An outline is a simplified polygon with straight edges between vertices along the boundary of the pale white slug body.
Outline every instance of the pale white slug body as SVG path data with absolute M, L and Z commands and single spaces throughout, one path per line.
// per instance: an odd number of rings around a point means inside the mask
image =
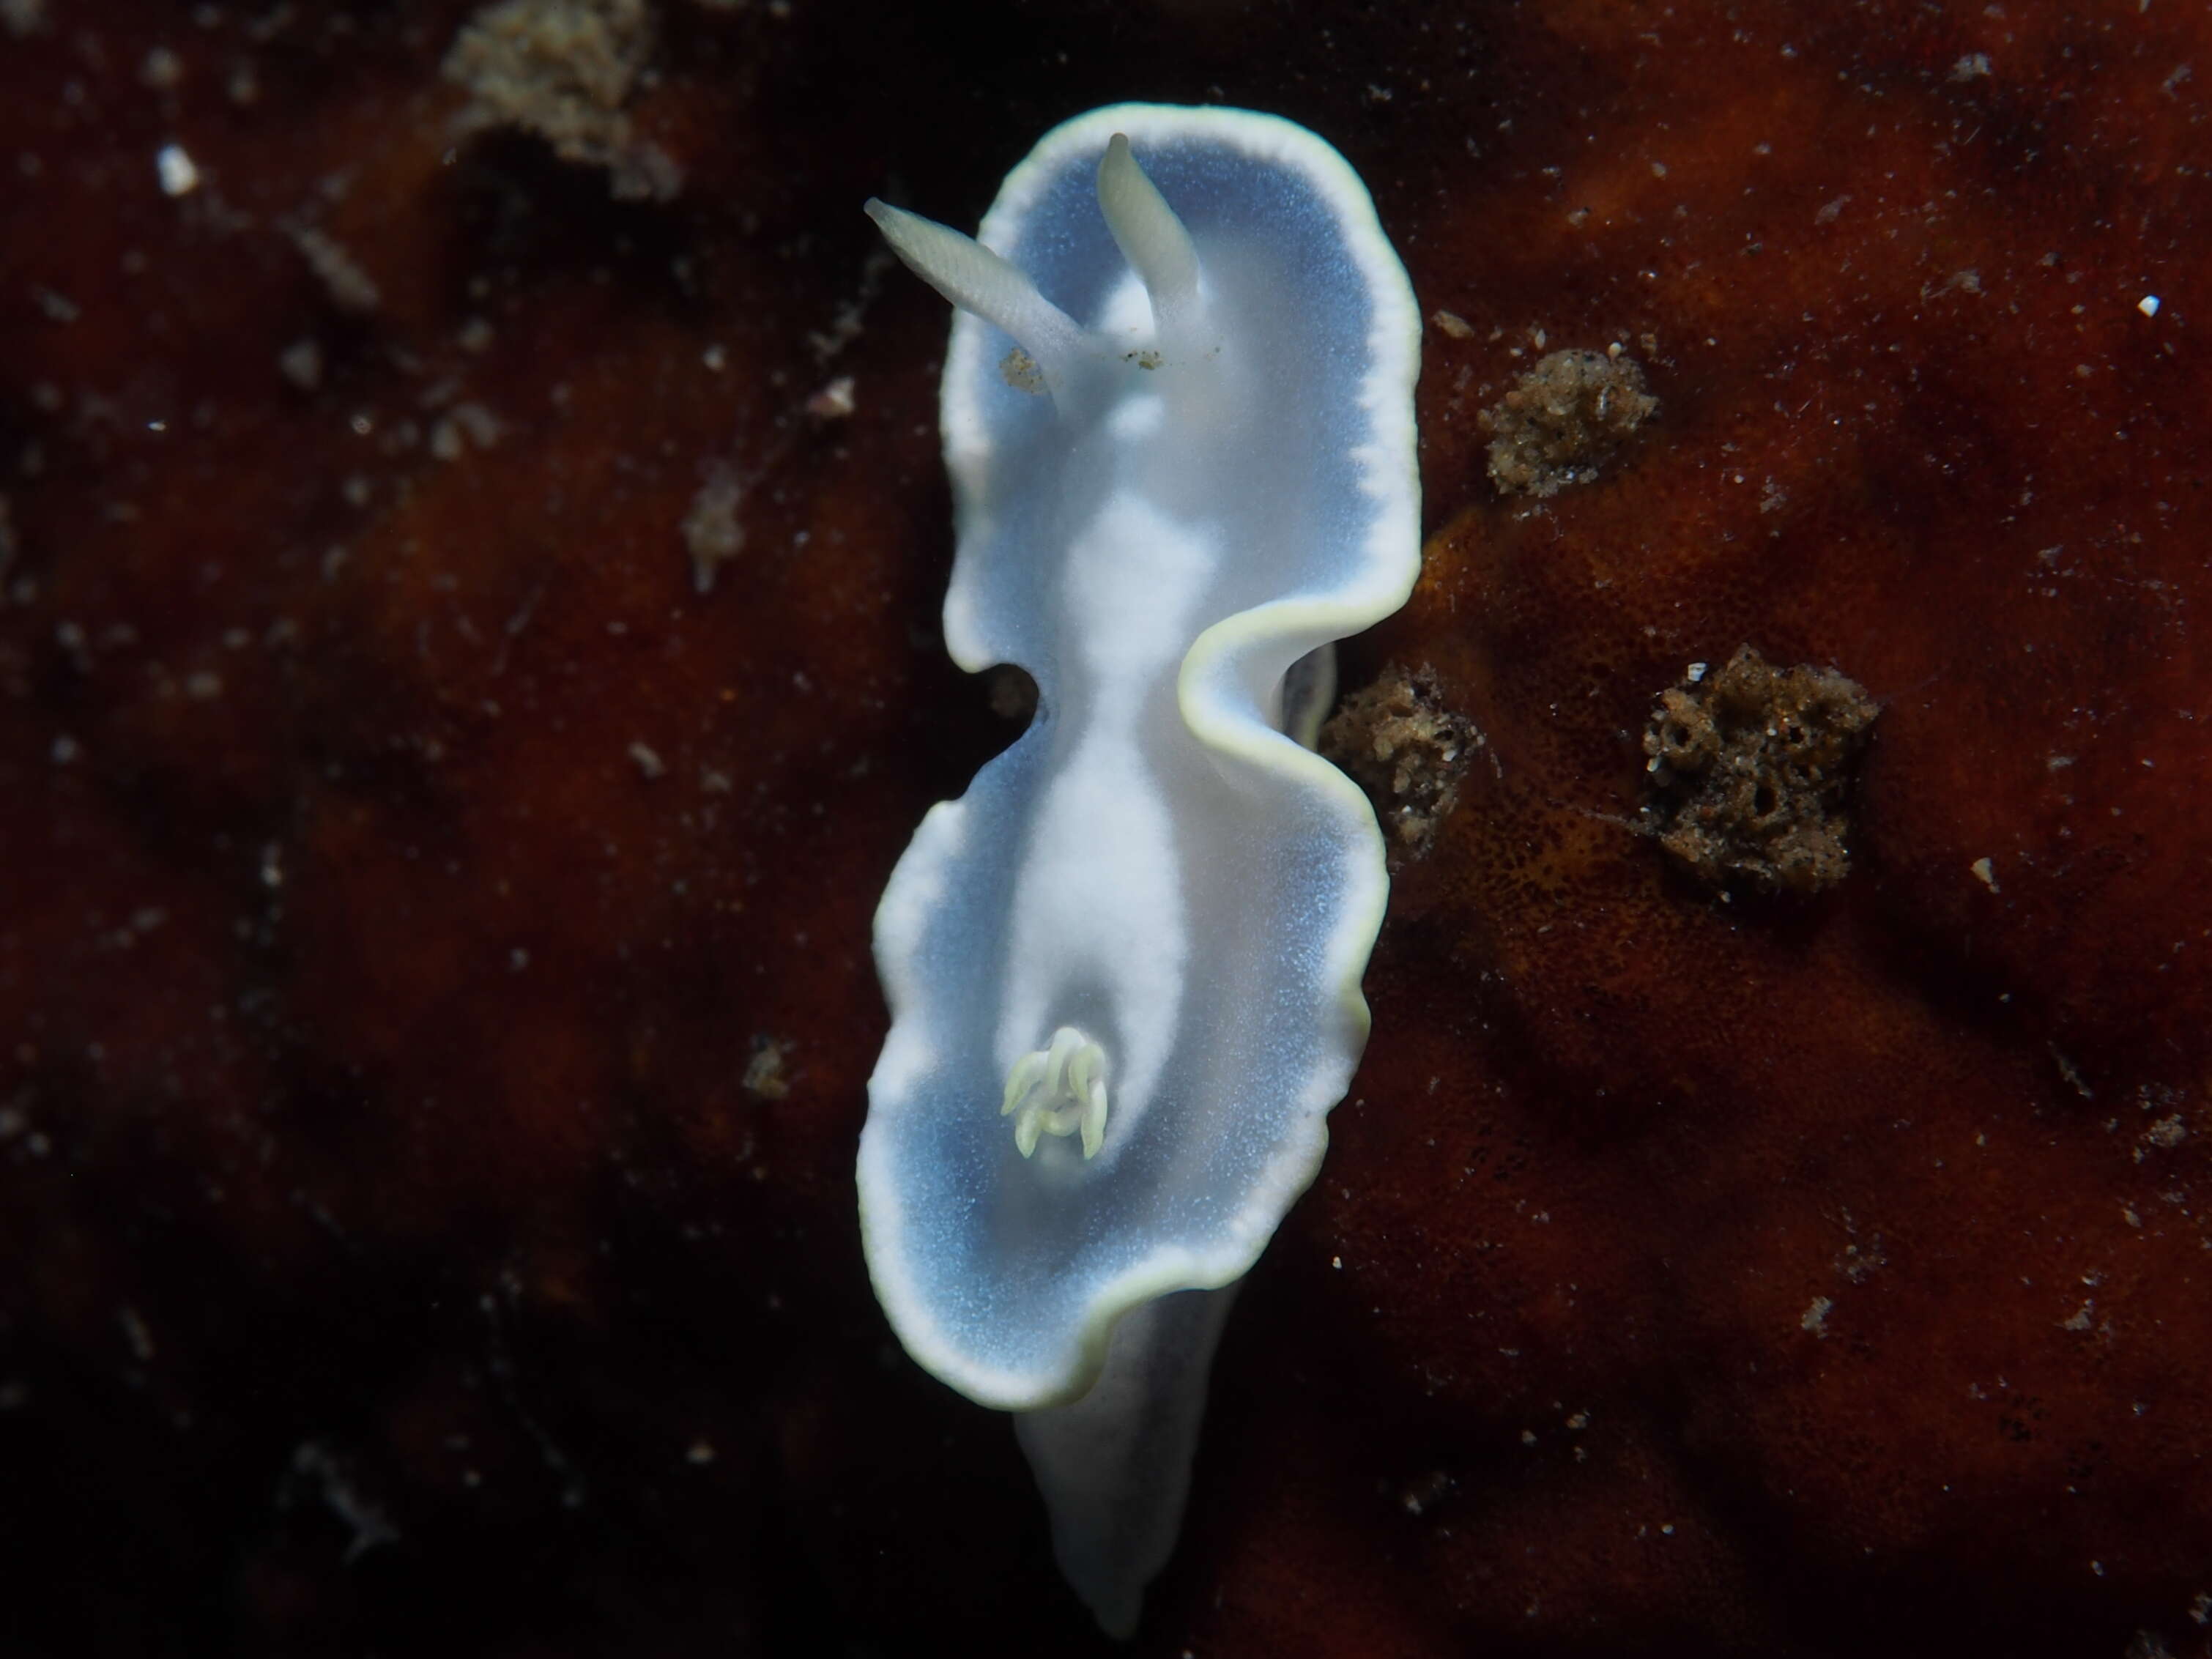
M 1046 1498 L 1062 1567 L 1109 1630 L 1126 1634 L 1178 1525 L 1211 1353 L 1230 1293 L 1314 1173 L 1368 1030 L 1359 982 L 1388 891 L 1379 832 L 1359 790 L 1285 732 L 1310 736 L 1312 675 L 1285 684 L 1295 665 L 1402 604 L 1419 565 L 1411 389 L 1418 369 L 1419 312 L 1362 185 L 1332 149 L 1290 123 L 1240 112 L 1120 105 L 1056 128 L 1008 179 L 975 243 L 872 204 L 896 249 L 957 304 L 941 410 L 960 540 L 945 621 L 949 650 L 969 670 L 1018 662 L 1039 684 L 1036 723 L 956 801 L 932 809 L 884 894 L 875 947 L 894 1022 L 873 1078 L 859 1167 L 864 1242 L 881 1303 L 914 1358 L 979 1402 L 1012 1411 Z

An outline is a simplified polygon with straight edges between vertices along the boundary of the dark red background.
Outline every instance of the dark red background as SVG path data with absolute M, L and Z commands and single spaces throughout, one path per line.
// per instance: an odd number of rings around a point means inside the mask
M 51 0 L 49 33 L 0 41 L 0 479 L 19 544 L 0 637 L 0 1649 L 25 1654 L 1027 1654 L 1103 1650 L 1056 1576 L 1007 1425 L 922 1376 L 880 1321 L 857 1252 L 850 1163 L 884 1015 L 866 950 L 874 898 L 916 820 L 1012 734 L 936 637 L 951 536 L 933 423 L 943 304 L 880 263 L 858 203 L 879 191 L 963 226 L 1052 121 L 1120 97 L 1247 104 L 1311 125 L 1361 169 L 1421 297 L 1474 330 L 1428 335 L 1420 400 L 1429 560 L 1413 605 L 1349 652 L 1348 680 L 1425 664 L 1487 738 L 1432 854 L 1402 872 L 1369 982 L 1376 1035 L 1322 1176 L 1251 1279 L 1224 1346 L 1186 1534 L 1133 1651 L 1146 1655 L 2205 1653 L 2212 1592 L 2212 661 L 2201 641 L 2212 371 L 2194 345 L 2212 254 L 2212 24 L 2197 6 L 1523 4 L 696 4 L 669 0 L 635 120 L 684 170 L 674 202 L 627 205 L 525 137 L 457 137 L 440 63 L 465 7 Z M 1713 900 L 1632 833 L 1651 696 L 1741 643 L 1846 672 L 1885 704 L 1856 795 L 1856 873 L 1809 907 Z M 1642 360 L 1662 410 L 1597 483 L 1532 507 L 1490 489 L 1476 414 L 1545 349 L 1620 341 Z M 744 551 L 698 596 L 678 526 L 717 468 L 740 480 Z M 372 315 L 339 313 L 291 241 L 307 223 L 347 247 L 382 294 Z M 497 443 L 441 460 L 425 434 L 453 401 L 491 412 Z M 197 192 L 164 197 L 153 158 L 178 141 L 204 173 Z M 740 1086 L 765 1042 L 786 1044 L 782 1098 Z M 276 368 L 307 337 L 326 360 L 312 392 Z M 805 401 L 844 374 L 857 409 L 824 422 Z

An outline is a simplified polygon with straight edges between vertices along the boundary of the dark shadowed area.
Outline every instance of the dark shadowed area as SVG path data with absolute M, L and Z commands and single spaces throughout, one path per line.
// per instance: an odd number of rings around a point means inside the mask
M 0 1 L 0 1557 L 9 1654 L 66 1655 L 1532 1656 L 2212 1653 L 2212 652 L 2188 631 L 2207 602 L 2212 314 L 2212 20 L 2194 4 L 1259 3 L 1143 0 L 931 6 L 803 0 Z M 1358 769 L 1385 811 L 1417 811 L 1368 983 L 1376 1033 L 1322 1176 L 1255 1273 L 1228 1328 L 1183 1541 L 1128 1649 L 1100 1640 L 1059 1579 L 1009 1426 L 921 1374 L 878 1316 L 858 1250 L 851 1162 L 884 1015 L 868 954 L 874 900 L 914 826 L 1018 729 L 939 641 L 952 532 L 933 421 L 945 307 L 882 252 L 859 204 L 874 193 L 965 228 L 1054 121 L 1121 98 L 1247 105 L 1310 125 L 1363 173 L 1431 319 L 1419 399 L 1429 547 L 1413 604 L 1345 653 L 1345 681 L 1419 743 Z M 1744 647 L 1855 681 L 1880 708 L 1848 787 L 1849 875 L 1808 897 L 1699 882 L 1659 846 L 1644 738 L 1660 693 Z M 1492 431 L 1583 418 L 1501 402 L 1554 352 L 1632 360 L 1656 410 L 1576 448 L 1550 494 L 1492 480 Z

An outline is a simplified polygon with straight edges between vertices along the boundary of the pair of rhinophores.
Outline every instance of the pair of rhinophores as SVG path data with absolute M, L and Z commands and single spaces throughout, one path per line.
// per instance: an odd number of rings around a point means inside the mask
M 1382 839 L 1364 796 L 1308 746 L 1334 690 L 1332 642 L 1397 610 L 1419 573 L 1418 493 L 1412 401 L 1420 331 L 1412 290 L 1358 178 L 1329 145 L 1286 120 L 1243 112 L 1125 104 L 1057 127 L 1008 178 L 975 240 L 876 201 L 867 206 L 896 253 L 956 305 L 940 402 L 958 545 L 943 619 L 949 653 L 967 671 L 1017 663 L 1037 683 L 1037 715 L 1024 735 L 924 820 L 882 896 L 874 947 L 893 1022 L 873 1076 L 857 1167 L 864 1244 L 880 1303 L 914 1358 L 973 1400 L 1010 1413 L 1045 1498 L 1061 1569 L 1109 1632 L 1127 1635 L 1179 1527 L 1212 1351 L 1234 1288 L 1315 1172 L 1368 1031 L 1359 984 L 1388 895 Z

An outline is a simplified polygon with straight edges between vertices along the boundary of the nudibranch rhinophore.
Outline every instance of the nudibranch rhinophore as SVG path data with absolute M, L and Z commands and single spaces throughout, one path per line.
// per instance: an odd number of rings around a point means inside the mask
M 1234 1287 L 1315 1174 L 1368 1032 L 1360 982 L 1388 896 L 1382 842 L 1360 789 L 1307 747 L 1334 690 L 1333 643 L 1399 609 L 1419 574 L 1419 492 L 1413 404 L 1420 328 L 1411 287 L 1358 176 L 1326 142 L 1282 118 L 1231 110 L 1123 104 L 1055 128 L 1008 177 L 975 240 L 876 201 L 867 208 L 899 256 L 956 305 L 940 401 L 958 544 L 943 619 L 949 653 L 966 671 L 1018 664 L 1037 684 L 1034 723 L 955 800 L 928 812 L 884 892 L 873 943 L 893 1023 L 872 1079 L 857 1172 L 865 1250 L 881 1305 L 915 1359 L 975 1401 L 1010 1412 L 1045 1498 L 1060 1567 L 1108 1632 L 1127 1635 L 1179 1526 L 1212 1354 Z

